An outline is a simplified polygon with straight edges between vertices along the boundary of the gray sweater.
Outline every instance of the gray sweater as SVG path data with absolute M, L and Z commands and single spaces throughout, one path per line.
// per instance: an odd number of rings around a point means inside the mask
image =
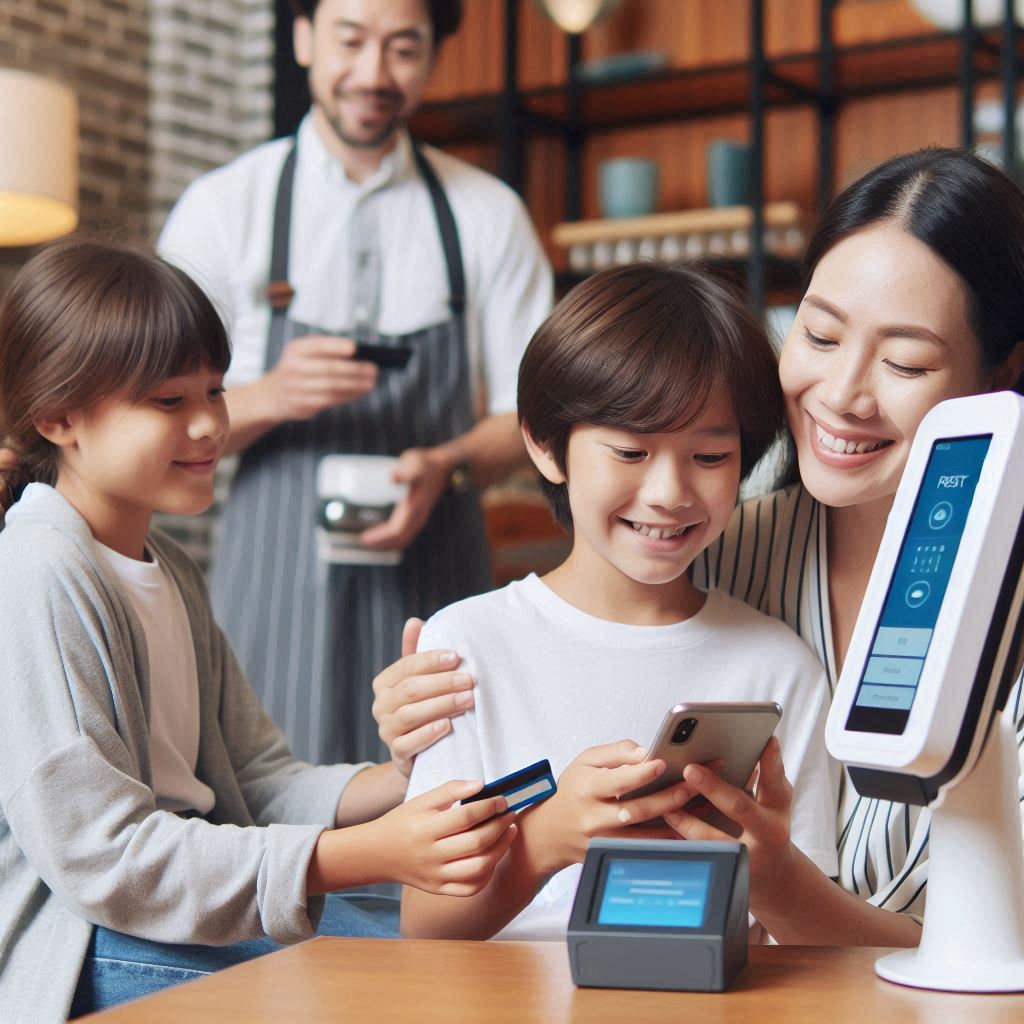
M 53 489 L 35 485 L 10 512 L 0 539 L 0 970 L 0 1019 L 6 1024 L 65 1020 L 94 924 L 162 942 L 221 945 L 264 935 L 286 944 L 308 937 L 315 929 L 323 901 L 305 898 L 305 875 L 318 835 L 333 824 L 340 794 L 359 766 L 312 767 L 293 758 L 280 731 L 261 709 L 212 615 L 200 571 L 170 539 L 154 530 L 146 542 L 179 586 L 191 626 L 200 689 L 200 738 L 196 775 L 213 789 L 217 801 L 207 820 L 183 818 L 155 808 L 149 749 L 149 676 L 144 633 L 131 605 L 97 557 L 90 529 L 78 513 Z

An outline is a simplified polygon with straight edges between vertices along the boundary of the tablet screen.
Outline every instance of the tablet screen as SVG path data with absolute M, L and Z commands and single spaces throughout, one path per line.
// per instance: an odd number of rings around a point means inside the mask
M 940 440 L 934 444 L 876 630 L 846 727 L 849 731 L 903 734 L 915 698 L 920 678 L 991 439 L 992 434 L 974 437 Z
M 633 857 L 625 858 L 608 856 L 604 862 L 603 887 L 598 902 L 597 925 L 680 928 L 700 928 L 704 924 L 712 873 L 712 862 L 692 859 L 652 859 Z

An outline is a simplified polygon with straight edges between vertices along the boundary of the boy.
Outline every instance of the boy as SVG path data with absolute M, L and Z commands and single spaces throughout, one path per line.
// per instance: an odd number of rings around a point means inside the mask
M 520 815 L 520 835 L 483 891 L 464 901 L 405 890 L 402 907 L 402 933 L 415 937 L 563 938 L 587 842 L 596 835 L 677 835 L 656 819 L 681 807 L 693 794 L 685 783 L 632 801 L 619 799 L 665 770 L 632 741 L 650 739 L 667 708 L 680 701 L 773 700 L 785 708 L 777 734 L 795 787 L 790 828 L 795 842 L 826 873 L 835 874 L 835 776 L 822 743 L 826 706 L 820 666 L 808 648 L 786 628 L 717 591 L 705 595 L 691 584 L 686 571 L 695 557 L 721 534 L 735 505 L 739 483 L 772 442 L 784 418 L 774 356 L 760 327 L 732 294 L 708 277 L 688 269 L 636 264 L 605 271 L 585 281 L 561 302 L 530 342 L 519 376 L 519 415 L 524 438 L 555 516 L 572 536 L 572 553 L 555 571 L 449 607 L 428 622 L 421 644 L 457 648 L 477 682 L 475 709 L 453 723 L 452 733 L 417 758 L 408 792 L 412 796 L 453 775 L 476 774 L 491 780 L 546 757 L 560 778 L 556 795 Z

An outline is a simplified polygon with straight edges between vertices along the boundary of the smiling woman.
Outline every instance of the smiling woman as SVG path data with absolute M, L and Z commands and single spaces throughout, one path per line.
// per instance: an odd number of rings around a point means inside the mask
M 780 358 L 780 375 L 799 464 L 800 484 L 740 506 L 723 538 L 694 564 L 695 583 L 724 589 L 793 627 L 818 652 L 832 689 L 840 673 L 894 495 L 921 419 L 943 399 L 1020 386 L 1024 353 L 1024 194 L 999 169 L 958 150 L 930 149 L 891 159 L 846 189 L 825 213 L 805 256 L 806 292 Z M 774 842 L 775 886 L 751 897 L 751 908 L 779 941 L 818 943 L 916 944 L 927 892 L 929 811 L 859 796 L 846 777 L 837 820 L 841 886 L 834 885 L 784 843 Z M 750 844 L 772 846 L 761 810 L 744 796 L 710 779 L 712 802 L 736 798 Z M 1020 681 L 1007 705 L 1021 732 Z M 707 835 L 701 823 L 681 821 L 679 830 L 693 839 Z

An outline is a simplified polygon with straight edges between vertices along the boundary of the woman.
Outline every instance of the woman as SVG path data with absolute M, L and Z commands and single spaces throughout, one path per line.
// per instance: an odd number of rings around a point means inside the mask
M 832 687 L 838 679 L 888 515 L 916 430 L 927 410 L 944 399 L 1017 386 L 1024 363 L 1024 195 L 1001 171 L 968 153 L 933 148 L 890 159 L 847 188 L 827 209 L 804 255 L 805 294 L 780 358 L 780 374 L 802 482 L 739 507 L 724 538 L 693 566 L 698 585 L 719 587 L 792 626 L 818 652 Z M 778 941 L 829 944 L 915 945 L 926 894 L 928 810 L 860 797 L 846 778 L 838 818 L 840 885 L 827 878 L 788 841 L 789 787 L 775 747 L 763 759 L 757 800 L 699 768 L 686 778 L 741 826 L 751 859 L 752 903 L 761 922 Z M 702 821 L 680 812 L 669 821 L 687 839 L 724 838 Z M 378 690 L 383 735 L 390 735 L 395 719 L 384 705 L 397 703 L 394 687 Z M 449 697 L 435 696 L 402 712 L 420 724 Z M 1007 705 L 1021 727 L 1019 682 Z

